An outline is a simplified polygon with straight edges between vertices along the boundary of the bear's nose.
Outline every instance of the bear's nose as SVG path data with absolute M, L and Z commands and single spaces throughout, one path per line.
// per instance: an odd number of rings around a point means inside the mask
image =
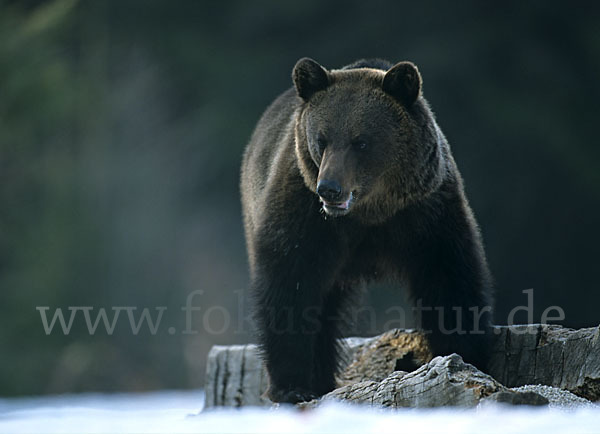
M 342 189 L 341 185 L 337 182 L 332 180 L 322 180 L 318 182 L 317 188 L 317 192 L 320 197 L 326 201 L 330 202 L 334 202 L 339 201 L 341 197 Z

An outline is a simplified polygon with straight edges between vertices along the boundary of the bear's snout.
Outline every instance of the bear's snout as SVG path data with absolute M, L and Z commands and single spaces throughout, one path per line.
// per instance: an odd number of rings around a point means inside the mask
M 329 180 L 320 180 L 317 185 L 317 192 L 323 205 L 323 209 L 328 215 L 335 216 L 339 216 L 347 214 L 349 212 L 351 204 L 353 200 L 353 194 L 352 192 L 346 195 L 344 194 L 342 186 L 337 181 Z
M 342 187 L 337 181 L 333 180 L 319 180 L 317 187 L 317 194 L 325 201 L 333 203 L 339 202 L 342 198 Z

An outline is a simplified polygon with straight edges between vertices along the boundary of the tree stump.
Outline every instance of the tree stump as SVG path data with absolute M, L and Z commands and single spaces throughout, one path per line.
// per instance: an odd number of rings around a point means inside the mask
M 339 388 L 326 395 L 322 400 L 335 399 L 397 407 L 427 407 L 445 405 L 472 406 L 484 399 L 499 402 L 537 404 L 548 402 L 534 392 L 519 392 L 508 389 L 526 385 L 544 385 L 566 390 L 590 401 L 600 400 L 600 327 L 575 330 L 546 325 L 495 326 L 493 348 L 488 375 L 465 363 L 456 354 L 432 359 L 424 334 L 414 330 L 392 330 L 373 338 L 350 338 L 342 340 L 345 350 L 341 373 L 338 379 Z M 256 346 L 250 345 L 216 346 L 211 349 L 208 358 L 205 395 L 205 408 L 224 406 L 272 405 L 264 394 L 268 385 L 268 378 Z

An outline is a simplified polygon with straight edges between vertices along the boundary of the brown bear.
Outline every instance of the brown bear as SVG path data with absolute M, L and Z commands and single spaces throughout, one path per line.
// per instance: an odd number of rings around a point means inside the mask
M 464 193 L 463 183 L 448 144 L 422 94 L 422 78 L 415 64 L 406 61 L 392 65 L 382 60 L 362 60 L 338 70 L 328 70 L 309 58 L 299 59 L 292 72 L 294 86 L 277 98 L 262 116 L 245 151 L 241 174 L 241 193 L 251 281 L 260 346 L 270 378 L 269 395 L 273 401 L 295 403 L 323 395 L 334 388 L 342 314 L 364 283 L 389 278 L 404 283 L 419 305 L 420 321 L 435 356 L 457 352 L 467 361 L 484 368 L 488 357 L 488 339 L 491 322 L 491 281 L 477 225 Z

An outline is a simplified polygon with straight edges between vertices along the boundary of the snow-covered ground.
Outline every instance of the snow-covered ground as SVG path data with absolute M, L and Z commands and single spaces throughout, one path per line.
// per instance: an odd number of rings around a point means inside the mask
M 247 408 L 242 410 L 220 409 L 198 414 L 203 402 L 202 391 L 168 391 L 148 394 L 92 394 L 28 398 L 0 399 L 0 433 L 56 432 L 79 433 L 116 432 L 120 433 L 135 432 L 266 433 L 420 433 L 526 433 L 530 434 L 567 433 L 600 433 L 600 407 L 571 410 L 540 408 L 489 406 L 475 409 L 399 410 L 380 410 L 340 404 L 328 404 L 318 409 L 302 411 L 285 407 L 274 409 Z

